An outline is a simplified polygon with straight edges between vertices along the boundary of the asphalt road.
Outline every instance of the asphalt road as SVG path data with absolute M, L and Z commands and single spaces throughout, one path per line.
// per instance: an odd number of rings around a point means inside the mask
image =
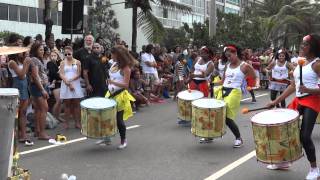
M 118 135 L 113 139 L 112 145 L 108 146 L 101 146 L 95 145 L 95 140 L 82 140 L 62 146 L 51 148 L 36 152 L 30 152 L 21 156 L 20 165 L 25 168 L 30 170 L 32 174 L 32 180 L 59 180 L 62 173 L 73 174 L 77 176 L 77 180 L 199 180 L 204 179 L 218 172 L 223 172 L 219 179 L 224 180 L 231 180 L 235 179 L 244 180 L 255 180 L 284 179 L 297 180 L 303 179 L 308 171 L 308 163 L 305 157 L 294 163 L 291 169 L 287 171 L 271 171 L 266 169 L 264 164 L 257 162 L 255 156 L 241 163 L 226 170 L 226 167 L 254 150 L 254 145 L 250 120 L 252 114 L 246 115 L 239 114 L 237 121 L 244 141 L 244 146 L 238 149 L 233 148 L 234 137 L 228 129 L 227 134 L 222 138 L 216 139 L 212 144 L 199 144 L 198 139 L 190 133 L 190 128 L 185 127 L 181 127 L 176 124 L 176 103 L 170 100 L 163 104 L 157 104 L 142 108 L 134 117 L 127 122 L 127 127 L 135 126 L 127 131 L 128 143 L 128 147 L 123 150 L 117 150 L 116 148 L 119 143 L 120 139 Z M 258 102 L 254 104 L 250 103 L 251 99 L 242 102 L 240 107 L 246 107 L 251 108 L 264 106 L 269 100 L 269 95 L 265 95 L 266 91 L 260 91 L 255 94 L 263 96 L 257 98 Z M 78 131 L 73 129 L 66 131 L 59 128 L 49 132 L 53 135 L 57 133 L 62 133 L 66 135 L 69 140 L 74 139 L 83 138 Z M 20 152 L 25 152 L 28 150 L 36 149 L 51 145 L 47 142 L 43 142 L 35 141 L 36 145 L 32 147 L 19 147 Z M 320 138 L 318 125 L 314 130 L 314 139 L 318 152 Z

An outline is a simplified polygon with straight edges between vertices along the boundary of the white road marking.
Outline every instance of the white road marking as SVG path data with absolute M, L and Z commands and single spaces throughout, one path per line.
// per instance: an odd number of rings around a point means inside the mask
M 59 144 L 46 146 L 39 148 L 34 149 L 25 151 L 19 153 L 20 155 L 24 155 L 32 153 L 41 151 L 57 147 L 62 146 L 69 144 L 71 144 L 77 142 L 83 141 L 89 139 L 86 137 L 81 137 L 83 138 L 79 138 L 71 140 L 70 140 L 62 144 Z M 137 128 L 141 126 L 139 125 L 135 125 L 127 127 L 127 130 Z
M 270 95 L 268 93 L 264 93 L 264 94 L 254 96 L 256 97 L 256 98 L 265 96 Z M 244 101 L 253 99 L 251 97 L 250 98 L 246 98 L 241 100 L 241 102 Z
M 206 178 L 205 180 L 215 180 L 221 177 L 229 172 L 242 164 L 250 159 L 256 155 L 255 149 L 254 151 L 253 151 L 242 157 L 234 162 L 223 168 L 217 172 Z
M 221 177 L 234 169 L 247 161 L 256 155 L 256 154 L 255 150 L 251 152 L 237 160 L 223 168 L 217 172 L 206 178 L 205 180 L 215 180 Z M 265 94 L 257 95 L 256 98 L 266 96 L 270 94 L 266 93 Z M 250 100 L 253 98 L 249 97 L 251 98 L 247 98 L 240 100 L 243 101 Z

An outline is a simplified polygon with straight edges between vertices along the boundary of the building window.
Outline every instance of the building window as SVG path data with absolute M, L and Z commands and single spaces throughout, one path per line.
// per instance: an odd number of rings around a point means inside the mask
M 12 21 L 18 21 L 18 6 L 14 5 L 9 5 L 9 20 Z
M 163 18 L 168 18 L 168 9 L 163 9 Z
M 0 3 L 0 20 L 8 20 L 8 5 L 6 4 Z
M 38 9 L 34 8 L 29 7 L 29 23 L 37 23 L 37 10 Z
M 44 9 L 36 9 L 37 14 L 36 19 L 39 24 L 44 24 L 44 20 L 43 17 L 44 13 Z
M 28 22 L 28 7 L 22 6 L 20 6 L 20 22 Z
M 239 0 L 227 0 L 228 3 L 234 4 L 238 5 L 239 4 Z

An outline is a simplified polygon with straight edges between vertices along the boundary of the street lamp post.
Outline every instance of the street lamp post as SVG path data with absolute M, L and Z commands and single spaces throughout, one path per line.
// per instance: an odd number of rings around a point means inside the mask
M 212 37 L 216 35 L 216 0 L 210 0 L 210 8 L 209 13 L 210 11 L 209 22 L 209 36 Z

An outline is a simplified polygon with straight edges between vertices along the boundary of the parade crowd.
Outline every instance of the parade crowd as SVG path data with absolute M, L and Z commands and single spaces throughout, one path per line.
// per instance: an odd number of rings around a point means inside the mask
M 71 120 L 75 121 L 72 127 L 81 129 L 80 116 L 80 100 L 92 97 L 114 97 L 118 102 L 124 102 L 118 106 L 117 125 L 121 138 L 120 149 L 127 147 L 126 129 L 124 121 L 131 116 L 132 111 L 127 108 L 124 101 L 132 96 L 136 101 L 130 101 L 133 112 L 138 112 L 140 108 L 154 104 L 161 104 L 171 100 L 176 100 L 179 92 L 188 89 L 201 91 L 205 97 L 212 97 L 224 100 L 227 104 L 226 124 L 235 136 L 234 148 L 242 147 L 243 143 L 239 128 L 235 122 L 240 106 L 240 101 L 243 94 L 249 93 L 252 98 L 252 103 L 256 103 L 255 91 L 262 89 L 269 89 L 271 102 L 267 106 L 287 107 L 285 99 L 296 90 L 298 90 L 295 109 L 303 116 L 301 134 L 301 141 L 311 165 L 311 169 L 308 176 L 312 177 L 320 175 L 316 165 L 315 148 L 311 139 L 311 134 L 320 108 L 312 102 L 319 97 L 311 95 L 320 93 L 312 88 L 318 87 L 319 64 L 316 58 L 320 56 L 320 45 L 318 36 L 314 35 L 305 37 L 301 48 L 297 51 L 290 51 L 284 48 L 252 49 L 240 48 L 232 44 L 226 44 L 223 49 L 215 49 L 208 47 L 182 47 L 178 45 L 171 49 L 155 44 L 143 45 L 141 53 L 135 53 L 130 51 L 125 41 L 117 40 L 114 47 L 110 49 L 105 48 L 102 38 L 95 39 L 92 35 L 88 35 L 79 43 L 73 43 L 69 40 L 54 39 L 53 35 L 43 40 L 42 36 L 38 34 L 35 38 L 28 36 L 23 39 L 13 34 L 8 39 L 6 46 L 20 46 L 29 47 L 30 51 L 7 56 L 1 55 L 0 87 L 11 87 L 18 88 L 20 93 L 20 100 L 18 116 L 19 128 L 18 134 L 19 142 L 28 144 L 31 140 L 27 133 L 27 127 L 31 127 L 34 136 L 41 140 L 47 140 L 51 138 L 46 131 L 46 121 L 48 112 L 61 122 L 66 130 L 71 127 Z M 302 56 L 311 62 L 304 71 L 305 84 L 301 87 L 297 85 L 298 79 L 295 70 Z M 289 163 L 285 164 L 268 166 L 269 169 L 289 168 Z M 199 143 L 208 143 L 213 140 L 209 138 L 201 138 Z M 102 139 L 99 143 L 108 143 L 110 139 Z M 177 124 L 186 124 L 184 120 L 179 120 Z M 32 121 L 28 117 L 29 112 L 33 114 Z M 297 82 L 295 88 L 292 84 L 292 80 Z

